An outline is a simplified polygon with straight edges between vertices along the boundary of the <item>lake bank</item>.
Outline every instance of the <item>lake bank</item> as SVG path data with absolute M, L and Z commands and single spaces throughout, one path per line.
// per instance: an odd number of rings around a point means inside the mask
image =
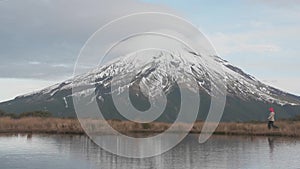
M 57 134 L 84 134 L 84 131 L 81 126 L 77 119 L 46 118 L 31 117 L 18 119 L 14 119 L 7 117 L 3 118 L 0 118 L 0 133 L 34 133 Z M 262 136 L 275 136 L 296 137 L 300 137 L 300 121 L 279 121 L 275 124 L 281 128 L 274 130 L 269 130 L 266 123 L 261 122 L 253 123 L 247 122 L 243 123 L 233 122 L 220 122 L 214 134 L 221 135 L 239 135 Z M 115 129 L 122 133 L 136 133 L 155 134 L 163 132 L 171 126 L 171 124 L 158 122 L 143 124 L 125 121 L 109 120 L 108 123 Z M 103 132 L 107 131 L 99 121 L 91 120 L 87 120 L 91 128 L 95 128 L 95 132 Z M 204 122 L 196 122 L 191 132 L 196 134 L 201 132 Z M 188 125 L 180 123 L 176 125 L 178 132 Z

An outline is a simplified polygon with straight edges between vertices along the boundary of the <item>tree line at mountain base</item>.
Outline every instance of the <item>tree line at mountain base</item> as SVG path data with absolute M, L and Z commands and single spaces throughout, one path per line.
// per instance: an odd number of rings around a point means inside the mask
M 18 119 L 28 117 L 42 117 L 46 118 L 49 117 L 53 117 L 52 113 L 45 111 L 40 111 L 24 112 L 19 114 L 11 113 L 4 112 L 3 110 L 0 110 L 0 117 L 9 117 L 13 119 Z

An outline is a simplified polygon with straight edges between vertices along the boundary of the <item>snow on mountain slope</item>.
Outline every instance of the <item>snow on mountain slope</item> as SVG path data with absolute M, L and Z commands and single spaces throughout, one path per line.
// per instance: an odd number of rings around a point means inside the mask
M 227 90 L 227 94 L 245 100 L 251 100 L 262 101 L 268 103 L 276 103 L 280 105 L 300 105 L 300 98 L 287 93 L 264 84 L 253 77 L 245 73 L 240 69 L 234 66 L 217 56 L 203 57 L 199 54 L 194 53 L 184 49 L 174 53 L 170 53 L 162 51 L 158 52 L 146 52 L 128 55 L 114 60 L 107 64 L 97 68 L 87 73 L 78 76 L 73 79 L 68 80 L 37 92 L 17 97 L 20 98 L 38 94 L 46 94 L 52 96 L 58 92 L 64 90 L 72 89 L 72 87 L 82 88 L 83 89 L 74 94 L 84 94 L 86 90 L 95 90 L 96 86 L 106 87 L 110 85 L 119 85 L 118 90 L 112 92 L 121 92 L 135 82 L 139 82 L 140 88 L 146 96 L 154 97 L 161 92 L 162 88 L 166 93 L 170 89 L 175 82 L 183 82 L 188 87 L 193 77 L 204 91 L 210 94 L 211 85 L 214 85 L 213 78 L 225 79 Z M 123 82 L 126 78 L 132 79 L 130 84 Z M 113 84 L 112 83 L 113 76 L 118 76 L 114 80 Z M 131 78 L 127 75 L 131 75 L 134 74 Z

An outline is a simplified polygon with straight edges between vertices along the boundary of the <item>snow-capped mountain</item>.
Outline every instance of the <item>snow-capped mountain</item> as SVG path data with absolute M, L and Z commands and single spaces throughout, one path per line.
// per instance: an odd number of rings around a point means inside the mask
M 217 56 L 204 56 L 184 49 L 173 53 L 162 51 L 147 51 L 129 55 L 115 59 L 104 65 L 96 68 L 88 72 L 61 83 L 51 86 L 40 91 L 17 97 L 13 100 L 6 102 L 0 104 L 0 108 L 8 111 L 17 112 L 29 111 L 37 109 L 48 110 L 59 116 L 74 116 L 74 112 L 72 99 L 75 95 L 87 99 L 97 99 L 100 107 L 106 114 L 106 118 L 113 118 L 122 119 L 115 109 L 112 102 L 111 97 L 112 92 L 121 95 L 126 89 L 130 89 L 133 103 L 136 103 L 137 108 L 143 109 L 147 109 L 147 99 L 156 97 L 164 92 L 168 97 L 172 101 L 168 102 L 167 108 L 165 114 L 160 120 L 165 121 L 172 121 L 176 115 L 175 111 L 179 109 L 177 102 L 181 102 L 178 98 L 178 90 L 177 83 L 184 84 L 187 89 L 191 90 L 195 90 L 195 86 L 191 85 L 193 81 L 197 81 L 197 86 L 196 90 L 199 90 L 202 98 L 199 113 L 199 119 L 204 119 L 207 113 L 211 92 L 212 85 L 216 85 L 213 79 L 222 79 L 226 87 L 227 100 L 223 120 L 231 121 L 238 120 L 264 120 L 268 106 L 273 106 L 282 113 L 280 117 L 288 118 L 300 114 L 300 98 L 293 95 L 268 86 Z M 72 87 L 77 89 L 72 91 Z

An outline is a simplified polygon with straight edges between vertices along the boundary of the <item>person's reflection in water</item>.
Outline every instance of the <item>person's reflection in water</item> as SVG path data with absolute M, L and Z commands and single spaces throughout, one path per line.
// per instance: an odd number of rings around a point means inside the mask
M 268 137 L 268 142 L 270 150 L 270 155 L 272 156 L 273 155 L 274 147 L 274 142 L 275 138 L 273 137 Z
M 27 135 L 27 140 L 31 140 L 32 138 L 32 134 L 30 133 L 28 134 Z

